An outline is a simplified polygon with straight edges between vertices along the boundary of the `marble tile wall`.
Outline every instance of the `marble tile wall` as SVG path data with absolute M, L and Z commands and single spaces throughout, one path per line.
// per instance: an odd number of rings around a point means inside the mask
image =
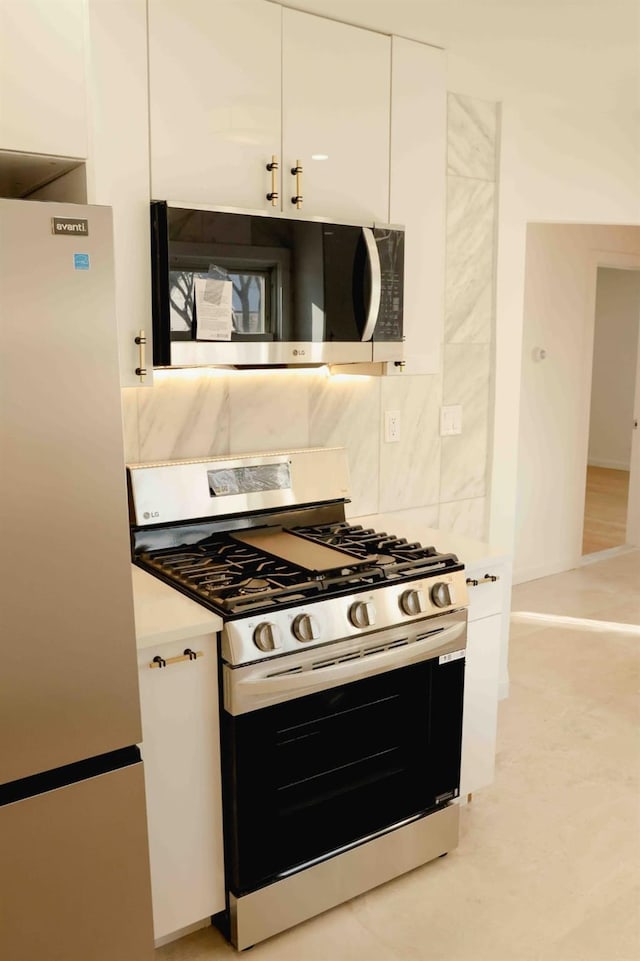
M 387 378 L 341 375 L 331 376 L 325 371 L 157 371 L 153 389 L 122 391 L 126 460 L 136 462 L 313 446 L 345 446 L 349 456 L 352 499 L 349 516 L 422 508 L 435 526 L 482 539 L 486 532 L 487 470 L 489 451 L 490 392 L 493 363 L 494 270 L 496 178 L 497 105 L 450 93 L 448 100 L 448 167 L 445 326 L 442 370 L 438 374 Z M 440 438 L 440 405 L 462 404 L 462 434 Z M 401 435 L 398 444 L 385 444 L 383 422 L 385 410 L 400 411 Z
M 443 405 L 462 404 L 462 435 L 442 437 L 441 447 L 440 506 L 439 527 L 481 538 L 487 535 L 487 480 L 490 451 L 491 387 L 494 365 L 495 231 L 496 227 L 498 108 L 496 104 L 450 93 L 448 99 L 447 198 L 447 221 L 444 348 L 443 355 Z

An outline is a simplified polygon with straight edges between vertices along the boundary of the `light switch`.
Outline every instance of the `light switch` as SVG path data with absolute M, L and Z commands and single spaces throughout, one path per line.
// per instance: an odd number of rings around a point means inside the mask
M 458 435 L 462 433 L 462 405 L 441 406 L 440 417 L 440 432 L 441 436 Z

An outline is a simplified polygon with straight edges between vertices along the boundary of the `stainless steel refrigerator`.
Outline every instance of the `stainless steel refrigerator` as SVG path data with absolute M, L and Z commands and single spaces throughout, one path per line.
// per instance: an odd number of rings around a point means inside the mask
M 0 199 L 0 956 L 16 961 L 149 961 L 153 946 L 142 763 L 136 746 L 141 740 L 114 299 L 113 245 L 110 208 Z

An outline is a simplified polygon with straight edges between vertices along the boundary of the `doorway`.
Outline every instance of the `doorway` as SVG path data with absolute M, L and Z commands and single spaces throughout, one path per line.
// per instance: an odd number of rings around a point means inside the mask
M 640 499 L 640 472 L 637 465 L 640 442 L 637 425 L 640 409 L 640 270 L 599 266 L 597 272 L 588 451 L 586 473 L 582 555 L 589 556 L 639 542 L 637 504 Z

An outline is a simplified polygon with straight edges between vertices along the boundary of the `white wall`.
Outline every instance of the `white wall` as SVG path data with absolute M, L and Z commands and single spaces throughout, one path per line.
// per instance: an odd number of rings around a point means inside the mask
M 630 465 L 633 411 L 640 314 L 640 271 L 599 268 L 597 274 L 597 281 L 593 368 L 589 436 L 588 463 L 596 466 L 629 471 Z
M 449 91 L 502 102 L 501 158 L 498 231 L 495 409 L 490 531 L 492 539 L 509 547 L 514 540 L 516 502 L 516 457 L 518 435 L 526 231 L 527 222 L 546 221 L 584 223 L 640 223 L 639 22 L 637 0 L 484 0 L 307 0 L 291 0 L 296 7 L 443 46 L 448 50 Z
M 534 224 L 528 227 L 519 447 L 518 452 L 518 492 L 514 576 L 516 582 L 572 568 L 579 562 L 581 551 L 594 329 L 597 265 L 640 266 L 640 227 Z M 536 347 L 547 350 L 546 360 L 535 360 Z

